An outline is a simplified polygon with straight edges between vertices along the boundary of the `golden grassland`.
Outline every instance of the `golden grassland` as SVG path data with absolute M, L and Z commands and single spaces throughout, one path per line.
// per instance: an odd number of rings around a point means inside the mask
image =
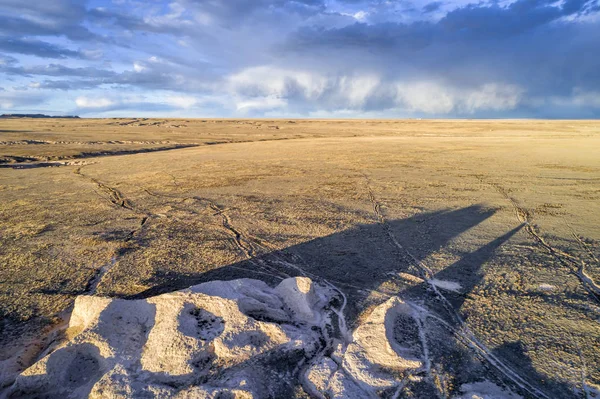
M 600 281 L 600 121 L 450 121 L 118 119 L 0 119 L 0 360 L 10 357 L 59 322 L 77 295 L 90 294 L 134 298 L 170 291 L 212 279 L 250 277 L 276 282 L 278 273 L 294 274 L 274 259 L 299 259 L 306 271 L 344 287 L 351 299 L 349 322 L 356 321 L 392 294 L 436 308 L 439 304 L 426 300 L 429 293 L 419 281 L 401 277 L 421 262 L 440 280 L 459 283 L 460 293 L 446 293 L 453 306 L 479 340 L 538 387 L 559 397 L 574 397 L 600 384 L 600 302 L 577 273 L 582 261 L 590 278 Z M 441 392 L 451 392 L 465 370 L 446 358 L 436 370 Z

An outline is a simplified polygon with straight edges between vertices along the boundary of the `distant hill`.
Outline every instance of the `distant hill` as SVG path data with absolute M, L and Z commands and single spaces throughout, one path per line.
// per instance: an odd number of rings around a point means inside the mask
M 80 117 L 78 116 L 72 116 L 68 115 L 64 116 L 53 116 L 42 114 L 1 114 L 0 118 L 6 118 L 4 119 L 11 118 L 66 118 L 75 119 Z

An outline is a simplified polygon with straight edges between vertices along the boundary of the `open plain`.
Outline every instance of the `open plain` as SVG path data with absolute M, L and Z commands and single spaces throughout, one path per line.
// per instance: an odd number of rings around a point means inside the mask
M 108 361 L 97 363 L 91 350 L 76 353 L 71 365 L 53 360 L 61 370 L 55 382 L 84 397 L 161 396 L 201 397 L 197 387 L 226 387 L 231 397 L 380 397 L 600 398 L 600 287 L 600 183 L 600 121 L 241 120 L 159 119 L 0 119 L 0 388 L 7 397 L 62 396 L 61 390 L 25 381 L 50 370 L 53 352 L 76 340 L 71 318 L 74 304 L 115 303 L 147 304 L 164 294 L 199 285 L 197 295 L 217 295 L 204 283 L 244 279 L 263 280 L 246 284 L 284 301 L 287 311 L 296 305 L 283 294 L 290 281 L 328 301 L 311 318 L 287 322 L 242 311 L 254 323 L 295 326 L 295 342 L 323 330 L 313 344 L 293 351 L 276 351 L 277 331 L 239 345 L 253 348 L 243 366 L 231 358 L 191 362 L 182 373 L 160 369 L 142 379 L 140 372 L 161 361 L 142 360 L 108 369 Z M 382 347 L 405 361 L 402 367 L 369 358 L 368 337 L 376 337 L 376 325 L 384 325 Z M 121 366 L 131 380 L 124 392 L 100 390 L 96 385 Z M 250 377 L 238 382 L 226 372 L 262 368 L 275 372 L 257 377 L 269 387 L 257 388 Z M 162 321 L 158 317 L 142 334 L 147 349 Z M 112 347 L 102 359 L 116 358 L 115 344 L 102 333 L 88 334 Z M 390 375 L 363 377 L 369 366 Z M 155 391 L 140 389 L 151 377 Z M 205 397 L 218 397 L 216 391 L 202 391 Z M 154 354 L 163 361 L 171 355 Z

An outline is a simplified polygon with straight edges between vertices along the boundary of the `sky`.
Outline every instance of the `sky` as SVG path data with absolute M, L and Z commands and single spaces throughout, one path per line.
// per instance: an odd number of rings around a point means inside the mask
M 448 0 L 165 0 L 43 0 L 0 0 L 0 113 L 76 114 L 85 117 L 246 117 L 323 118 L 600 118 L 600 0 Z

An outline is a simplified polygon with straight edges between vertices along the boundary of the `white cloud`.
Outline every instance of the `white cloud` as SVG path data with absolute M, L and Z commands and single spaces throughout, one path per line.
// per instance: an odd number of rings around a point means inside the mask
M 92 50 L 86 49 L 82 50 L 81 51 L 82 54 L 86 59 L 91 60 L 101 60 L 104 55 L 103 51 L 99 49 Z
M 381 83 L 380 78 L 373 74 L 344 75 L 338 76 L 315 73 L 308 71 L 295 70 L 268 66 L 248 68 L 228 78 L 228 89 L 235 98 L 240 99 L 243 104 L 253 104 L 260 100 L 265 104 L 275 104 L 274 98 L 285 99 L 290 101 L 310 103 L 316 105 L 322 102 L 336 103 L 341 107 L 358 108 L 362 106 L 372 93 Z M 277 104 L 282 105 L 283 100 L 279 100 Z
M 260 66 L 246 69 L 229 77 L 227 88 L 236 103 L 236 110 L 269 110 L 286 108 L 288 112 L 293 113 L 301 109 L 307 112 L 350 110 L 357 112 L 366 112 L 365 107 L 370 103 L 377 103 L 380 110 L 394 110 L 405 114 L 420 113 L 433 115 L 464 114 L 472 114 L 481 111 L 501 111 L 515 109 L 521 99 L 523 92 L 518 86 L 491 82 L 476 87 L 462 88 L 442 81 L 424 80 L 418 81 L 386 80 L 373 73 L 359 73 L 344 75 L 330 75 L 307 71 L 286 69 L 272 66 Z
M 600 108 L 600 92 L 594 91 L 589 91 L 578 87 L 574 89 L 571 97 L 567 100 L 567 104 L 581 107 L 585 107 Z
M 455 99 L 449 89 L 441 85 L 431 82 L 423 81 L 425 82 L 407 83 L 396 83 L 396 104 L 412 112 L 421 112 L 429 114 L 446 114 L 453 110 L 455 106 Z
M 198 99 L 192 96 L 178 95 L 171 95 L 162 98 L 162 102 L 166 104 L 181 108 L 186 108 L 184 109 L 190 108 L 198 103 Z
M 376 75 L 360 75 L 356 76 L 343 76 L 340 80 L 339 84 L 342 95 L 350 107 L 361 107 L 381 83 L 381 81 Z
M 307 98 L 317 98 L 323 91 L 327 82 L 325 78 L 316 74 L 300 71 L 289 70 L 270 66 L 261 66 L 246 69 L 227 78 L 229 90 L 236 94 L 244 95 L 252 97 L 286 96 L 294 94 L 300 94 Z M 300 89 L 300 93 L 296 92 Z
M 353 18 L 357 20 L 357 21 L 364 22 L 369 15 L 369 12 L 367 12 L 362 10 L 357 12 L 353 15 Z
M 424 81 L 409 84 L 399 83 L 397 87 L 397 97 L 398 105 L 410 111 L 428 114 L 449 114 L 455 112 L 463 114 L 472 114 L 478 111 L 501 111 L 514 109 L 520 101 L 523 90 L 514 85 L 489 83 L 473 88 L 460 88 L 438 82 Z
M 268 111 L 285 109 L 287 105 L 287 101 L 283 99 L 275 97 L 263 97 L 250 100 L 246 100 L 237 102 L 236 106 L 236 110 L 243 113 L 253 111 Z
M 192 108 L 200 103 L 197 97 L 160 91 L 157 91 L 150 94 L 145 94 L 113 95 L 109 93 L 104 96 L 93 97 L 89 96 L 80 96 L 75 99 L 75 103 L 79 109 L 103 112 L 107 110 L 126 109 L 134 109 L 147 107 L 157 109 L 176 109 L 187 110 Z
M 108 98 L 102 97 L 88 97 L 83 96 L 76 98 L 75 102 L 78 108 L 105 108 L 110 106 L 115 105 L 115 101 Z
M 503 84 L 489 83 L 467 93 L 462 104 L 465 111 L 469 113 L 473 113 L 479 110 L 489 110 L 498 111 L 515 109 L 521 100 L 524 90 L 518 86 L 509 84 Z
M 139 62 L 134 62 L 133 67 L 135 72 L 142 72 L 148 68 Z

